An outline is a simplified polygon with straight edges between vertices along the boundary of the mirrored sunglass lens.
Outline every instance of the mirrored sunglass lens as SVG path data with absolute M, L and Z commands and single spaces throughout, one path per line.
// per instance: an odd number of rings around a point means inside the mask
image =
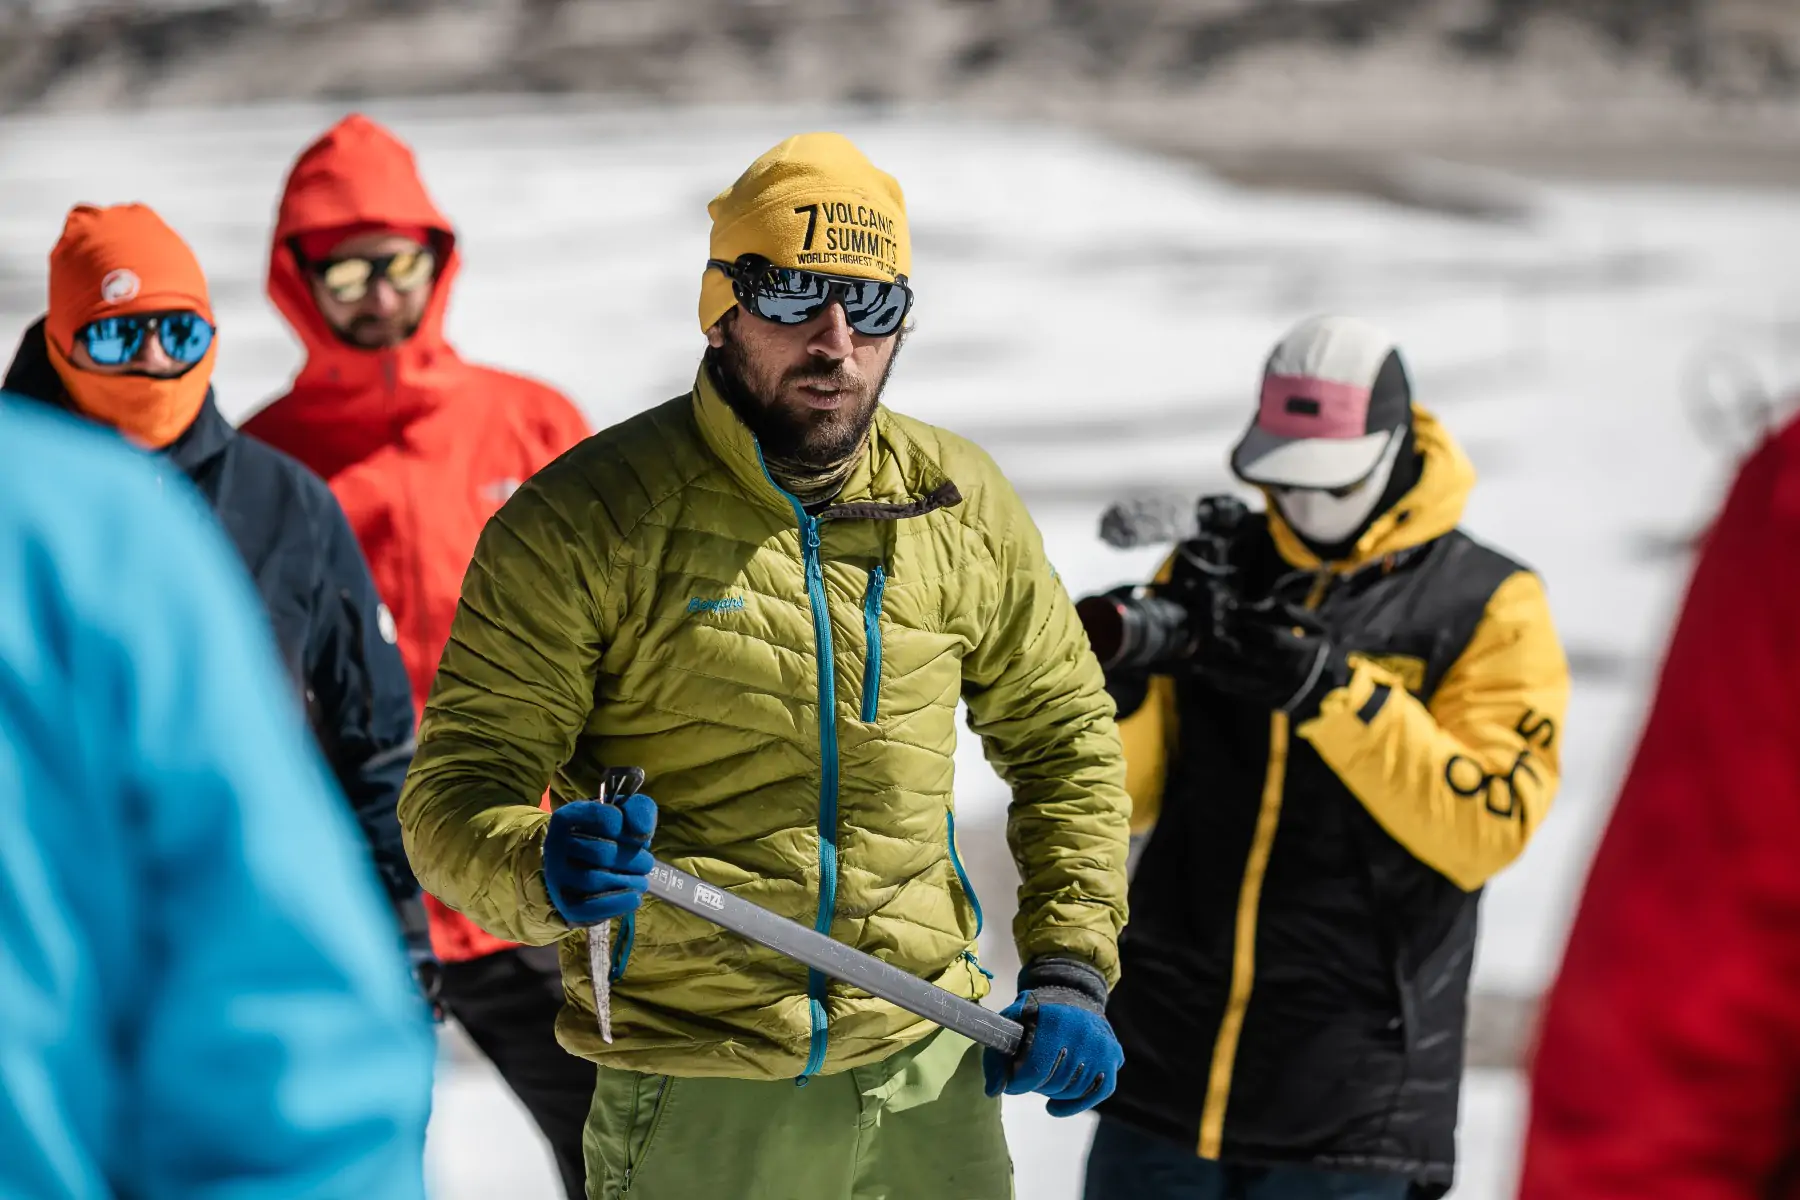
M 159 323 L 159 337 L 163 348 L 175 361 L 187 364 L 197 363 L 206 353 L 213 338 L 213 327 L 196 313 L 177 313 L 164 316 Z
M 819 312 L 829 297 L 830 289 L 826 281 L 811 272 L 787 269 L 772 269 L 752 286 L 756 314 L 768 320 L 783 324 L 800 324 L 809 320 Z
M 435 257 L 430 250 L 420 249 L 394 254 L 389 261 L 385 273 L 388 280 L 398 291 L 409 293 L 417 290 L 431 280 L 435 266 Z
M 321 278 L 327 289 L 341 302 L 356 302 L 366 294 L 374 265 L 365 258 L 349 258 L 330 263 L 323 270 Z
M 137 354 L 142 345 L 145 333 L 143 320 L 135 318 L 104 318 L 86 325 L 81 332 L 88 353 L 95 363 L 105 366 L 117 366 L 131 361 Z
M 872 336 L 883 336 L 896 330 L 903 319 L 906 309 L 907 294 L 903 288 L 895 284 L 871 281 L 850 286 L 845 299 L 846 315 L 851 325 L 857 332 Z

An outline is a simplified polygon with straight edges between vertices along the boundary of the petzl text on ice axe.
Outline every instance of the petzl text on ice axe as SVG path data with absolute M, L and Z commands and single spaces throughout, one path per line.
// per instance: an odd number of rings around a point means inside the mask
M 658 859 L 654 862 L 647 894 L 862 990 L 1006 1055 L 1015 1053 L 1024 1031 L 1018 1023 L 816 931 L 711 885 Z M 604 922 L 590 930 L 590 963 L 602 1036 L 611 1042 L 609 1000 L 610 938 Z M 617 768 L 606 771 L 599 797 L 604 802 L 622 801 L 641 788 L 645 774 L 638 768 Z

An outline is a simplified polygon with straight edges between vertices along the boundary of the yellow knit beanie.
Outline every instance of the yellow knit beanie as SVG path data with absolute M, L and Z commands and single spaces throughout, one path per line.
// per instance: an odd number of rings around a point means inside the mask
M 709 257 L 730 262 L 745 254 L 758 254 L 783 267 L 811 269 L 822 273 L 890 281 L 911 271 L 911 246 L 902 191 L 895 179 L 878 169 L 843 135 L 823 132 L 791 136 L 761 156 L 707 207 L 713 221 Z M 708 330 L 737 303 L 730 280 L 722 272 L 709 267 L 703 277 L 698 317 L 703 331 Z

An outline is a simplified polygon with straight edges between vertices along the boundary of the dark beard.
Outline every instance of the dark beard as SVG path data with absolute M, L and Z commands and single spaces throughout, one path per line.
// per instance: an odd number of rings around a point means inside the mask
M 838 464 L 864 444 L 905 336 L 896 346 L 869 400 L 864 407 L 797 415 L 755 394 L 748 385 L 744 350 L 732 335 L 730 317 L 723 324 L 725 339 L 723 347 L 708 347 L 702 360 L 724 400 L 749 429 L 766 455 L 816 468 L 828 468 Z M 821 359 L 788 371 L 777 385 L 814 380 L 833 383 L 842 382 L 838 361 Z
M 361 349 L 375 349 L 388 348 L 402 344 L 416 332 L 418 323 L 396 326 L 386 318 L 360 314 L 351 319 L 347 327 L 339 332 L 340 339 Z

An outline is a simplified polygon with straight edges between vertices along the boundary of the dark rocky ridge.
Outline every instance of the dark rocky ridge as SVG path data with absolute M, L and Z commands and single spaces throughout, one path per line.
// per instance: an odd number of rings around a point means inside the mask
M 1286 186 L 1330 185 L 1382 155 L 1425 155 L 1546 171 L 1778 179 L 1800 176 L 1800 155 L 1769 153 L 1800 146 L 1800 6 L 1777 0 L 262 0 L 163 0 L 159 3 L 14 3 L 0 6 L 0 111 L 98 109 L 124 104 L 212 104 L 284 99 L 495 93 L 589 94 L 652 102 L 833 102 L 876 105 L 949 104 L 983 114 L 1068 121 Z

